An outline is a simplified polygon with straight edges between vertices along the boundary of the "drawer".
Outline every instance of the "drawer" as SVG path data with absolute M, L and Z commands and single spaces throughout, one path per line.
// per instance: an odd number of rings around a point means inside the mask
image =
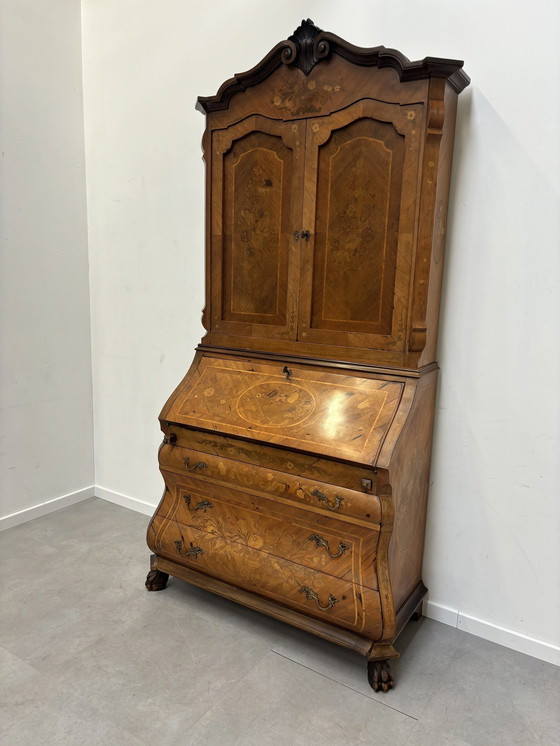
M 379 499 L 376 495 L 370 495 L 304 477 L 254 465 L 227 458 L 173 445 L 162 445 L 159 456 L 161 468 L 212 482 L 279 497 L 285 500 L 323 510 L 336 515 L 345 516 L 379 525 L 381 521 L 381 507 Z
M 165 472 L 164 476 L 171 496 L 161 504 L 158 513 L 183 525 L 191 526 L 229 542 L 233 542 L 274 555 L 353 583 L 377 589 L 377 578 L 375 560 L 379 532 L 377 527 L 367 528 L 338 520 L 313 512 L 274 502 L 261 496 L 244 494 L 228 488 Z
M 382 627 L 379 593 L 374 591 L 308 568 L 248 546 L 156 515 L 151 522 L 148 532 L 148 544 L 152 550 L 161 556 L 244 589 L 254 592 L 304 613 L 330 622 L 375 639 L 381 637 Z
M 340 461 L 321 458 L 316 456 L 243 440 L 212 433 L 198 431 L 174 425 L 168 425 L 164 423 L 165 427 L 166 437 L 175 440 L 176 445 L 252 465 L 343 487 L 356 491 L 374 494 L 378 492 L 378 473 L 376 469 L 351 465 Z

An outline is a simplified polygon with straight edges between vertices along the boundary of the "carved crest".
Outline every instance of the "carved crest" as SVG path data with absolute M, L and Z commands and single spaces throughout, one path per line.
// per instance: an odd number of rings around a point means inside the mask
M 309 74 L 319 60 L 327 56 L 329 52 L 329 43 L 325 40 L 316 38 L 323 32 L 310 19 L 302 20 L 301 25 L 296 29 L 292 35 L 288 37 L 288 42 L 282 51 L 282 61 L 286 64 L 294 64 L 303 71 L 305 75 Z
M 459 94 L 469 83 L 471 79 L 462 71 L 463 61 L 427 57 L 423 60 L 411 61 L 396 50 L 383 47 L 365 48 L 356 47 L 331 33 L 323 31 L 307 18 L 301 24 L 287 40 L 279 42 L 255 67 L 246 72 L 238 74 L 223 84 L 216 95 L 198 98 L 197 108 L 202 112 L 207 112 L 226 109 L 232 96 L 262 82 L 278 68 L 282 63 L 299 68 L 307 76 L 319 61 L 333 55 L 339 55 L 352 64 L 382 68 L 391 67 L 396 70 L 401 81 L 437 78 L 448 80 L 453 89 Z

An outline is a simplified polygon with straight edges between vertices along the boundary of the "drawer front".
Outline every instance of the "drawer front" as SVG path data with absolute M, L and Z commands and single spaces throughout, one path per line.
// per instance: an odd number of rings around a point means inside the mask
M 359 586 L 250 547 L 169 519 L 156 515 L 151 522 L 148 534 L 148 543 L 151 549 L 161 556 L 234 585 L 259 594 L 311 616 L 317 617 L 375 639 L 381 635 L 382 625 L 379 595 L 377 591 Z
M 164 474 L 172 497 L 160 505 L 159 514 L 183 525 L 192 526 L 229 542 L 233 542 L 274 555 L 353 583 L 377 589 L 375 557 L 379 533 L 375 528 L 364 528 L 315 513 L 276 503 L 261 496 L 244 494 L 224 487 L 168 473 Z
M 165 425 L 167 436 L 175 439 L 176 445 L 252 465 L 339 486 L 359 492 L 373 494 L 377 493 L 377 471 L 315 456 L 242 440 L 212 433 L 203 432 L 173 425 Z
M 381 521 L 381 508 L 379 498 L 375 495 L 371 495 L 294 475 L 194 450 L 172 445 L 164 445 L 160 450 L 159 458 L 162 469 L 171 469 L 175 472 L 222 484 L 275 496 L 297 503 L 326 511 L 332 515 L 345 516 L 379 525 Z

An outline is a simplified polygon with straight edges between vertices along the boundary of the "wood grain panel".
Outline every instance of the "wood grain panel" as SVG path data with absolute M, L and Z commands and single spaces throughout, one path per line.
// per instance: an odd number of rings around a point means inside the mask
M 322 360 L 345 361 L 350 367 L 353 363 L 392 368 L 414 369 L 420 353 L 408 353 L 404 350 L 381 349 L 373 349 L 366 344 L 366 340 L 359 340 L 363 343 L 363 347 L 352 347 L 352 337 L 362 337 L 358 332 L 351 337 L 341 332 L 337 334 L 337 344 L 319 344 L 315 342 L 305 342 L 307 332 L 297 340 L 281 339 L 277 337 L 267 339 L 263 337 L 257 338 L 243 335 L 235 336 L 210 331 L 203 339 L 200 347 L 235 349 L 236 351 L 253 350 L 265 355 L 268 354 L 305 357 Z
M 389 553 L 389 568 L 396 609 L 401 605 L 421 579 L 430 466 L 437 376 L 436 370 L 420 379 L 402 435 L 393 448 L 390 458 L 391 482 L 393 487 L 395 518 Z
M 180 447 L 176 445 L 164 445 L 159 451 L 159 461 L 162 469 L 186 476 L 193 476 L 200 480 L 244 489 L 257 494 L 267 494 L 295 504 L 338 517 L 346 517 L 373 524 L 379 524 L 381 519 L 380 499 L 375 495 L 348 489 L 323 482 L 304 478 L 297 475 L 238 461 L 234 458 L 225 458 L 200 451 Z M 232 457 L 245 448 L 243 443 L 226 448 L 228 453 Z M 286 467 L 290 463 L 293 471 L 297 465 L 285 457 Z M 361 479 L 356 479 L 355 487 L 362 487 Z M 370 482 L 373 475 L 369 473 Z
M 332 133 L 327 143 L 319 148 L 317 176 L 318 180 L 311 328 L 361 331 L 376 334 L 391 334 L 400 205 L 403 173 L 404 138 L 388 123 L 366 118 L 362 118 Z
M 338 487 L 347 488 L 354 493 L 359 492 L 373 494 L 377 493 L 378 471 L 371 468 L 363 468 L 338 461 L 326 459 L 294 451 L 288 451 L 262 443 L 257 444 L 213 433 L 201 432 L 163 422 L 163 428 L 166 436 L 174 439 L 178 446 L 233 460 L 244 466 L 255 466 L 282 472 L 293 479 L 300 477 L 311 481 L 313 489 L 317 488 L 323 491 L 327 488 L 334 490 Z M 362 518 L 362 510 L 369 512 L 369 503 L 357 507 L 355 517 Z M 365 486 L 363 480 L 371 481 L 371 486 Z M 256 476 L 260 472 L 250 469 Z M 343 503 L 348 506 L 349 500 Z M 165 451 L 165 445 L 160 453 Z
M 375 639 L 380 636 L 382 628 L 379 595 L 376 591 L 359 586 L 233 541 L 228 537 L 217 536 L 163 517 L 155 515 L 150 525 L 148 535 L 148 544 L 156 554 L 197 570 L 219 578 L 245 589 L 253 591 L 315 617 L 325 619 L 333 623 L 369 636 Z M 302 589 L 307 589 L 317 594 L 318 602 L 309 598 Z M 191 550 L 193 554 L 181 556 Z
M 425 309 L 420 313 L 425 314 L 426 340 L 418 361 L 419 366 L 427 364 L 436 359 L 436 349 L 440 303 L 447 221 L 447 207 L 449 195 L 457 105 L 457 95 L 448 87 L 443 90 L 437 85 L 430 85 L 430 93 L 443 111 L 444 121 L 436 123 L 442 127 L 442 135 L 437 152 L 437 170 L 435 174 L 435 184 L 426 183 L 423 187 L 426 191 L 436 188 L 433 205 L 435 212 L 433 219 L 432 241 L 431 250 L 420 257 L 422 263 L 427 263 L 427 256 L 430 255 L 429 291 L 427 295 Z M 427 139 L 428 150 L 430 150 L 435 138 L 437 143 L 437 131 Z M 430 220 L 429 213 L 425 218 L 429 224 Z M 443 101 L 437 99 L 443 95 Z M 433 111 L 433 103 L 429 104 Z
M 212 228 L 211 243 L 213 284 L 212 293 L 212 329 L 220 329 L 228 333 L 244 333 L 295 338 L 295 306 L 299 254 L 294 248 L 293 232 L 300 222 L 301 206 L 301 175 L 304 135 L 302 124 L 288 125 L 258 117 L 251 118 L 230 128 L 212 133 Z
M 364 655 L 368 654 L 372 648 L 372 640 L 324 620 L 317 619 L 266 598 L 256 593 L 250 592 L 187 567 L 170 560 L 159 557 L 153 553 L 151 557 L 151 567 L 206 590 L 282 621 L 295 627 L 309 632 L 324 639 Z
M 298 340 L 303 343 L 314 343 L 392 352 L 405 349 L 415 222 L 417 182 L 421 142 L 418 127 L 423 115 L 423 108 L 417 104 L 404 107 L 366 99 L 328 118 L 307 121 L 303 222 L 311 227 L 311 236 L 302 256 Z
M 240 140 L 224 155 L 224 240 L 223 244 L 224 262 L 224 319 L 284 325 L 286 321 L 286 302 L 288 255 L 288 235 L 290 231 L 290 189 L 293 185 L 289 150 L 279 138 L 259 132 L 250 134 Z
M 221 111 L 210 111 L 206 119 L 212 127 L 220 127 L 232 121 L 238 121 L 257 111 L 270 118 L 289 120 L 329 115 L 348 107 L 358 100 L 368 97 L 389 102 L 407 103 L 422 101 L 426 96 L 428 83 L 426 79 L 401 82 L 394 69 L 355 65 L 335 54 L 327 64 L 317 65 L 309 75 L 284 65 L 279 66 L 264 82 L 244 90 L 242 95 L 233 95 L 227 108 Z
M 162 472 L 171 495 L 158 507 L 158 513 L 165 517 L 171 517 L 178 522 L 225 538 L 354 583 L 377 589 L 375 557 L 380 526 L 366 527 L 348 524 L 326 515 L 298 509 L 260 496 L 247 494 L 228 488 L 167 472 Z
M 404 387 L 400 382 L 392 382 L 294 366 L 284 373 L 280 365 L 215 359 L 203 357 L 188 387 L 179 393 L 166 418 L 185 425 L 265 440 L 274 443 L 368 464 L 373 464 L 399 403 Z

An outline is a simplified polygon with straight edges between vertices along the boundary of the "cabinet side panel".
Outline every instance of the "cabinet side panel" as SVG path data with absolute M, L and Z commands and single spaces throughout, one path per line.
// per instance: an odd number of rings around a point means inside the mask
M 395 610 L 399 608 L 421 579 L 428 490 L 437 377 L 437 371 L 433 370 L 419 380 L 413 404 L 406 424 L 390 459 L 389 474 L 394 502 L 394 524 L 389 553 L 389 567 Z
M 436 359 L 436 353 L 442 277 L 443 273 L 447 218 L 450 183 L 456 120 L 457 102 L 457 94 L 447 85 L 444 99 L 445 115 L 438 168 L 435 214 L 432 243 L 432 249 L 429 281 L 430 291 L 427 302 L 426 321 L 426 344 L 421 354 L 418 367 L 428 364 Z

